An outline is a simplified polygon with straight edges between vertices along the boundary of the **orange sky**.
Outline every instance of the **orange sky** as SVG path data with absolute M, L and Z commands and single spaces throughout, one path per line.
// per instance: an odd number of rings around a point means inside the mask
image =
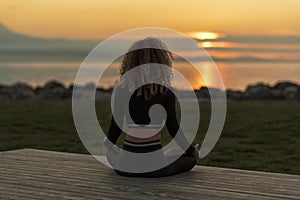
M 148 26 L 156 26 L 174 29 L 183 32 L 206 31 L 211 31 L 234 34 L 300 34 L 300 0 L 204 0 L 191 0 L 187 1 L 173 0 L 153 0 L 149 1 L 127 0 L 71 0 L 1 0 L 0 5 L 0 21 L 7 26 L 15 31 L 35 36 L 46 37 L 79 38 L 84 39 L 103 38 L 127 29 Z

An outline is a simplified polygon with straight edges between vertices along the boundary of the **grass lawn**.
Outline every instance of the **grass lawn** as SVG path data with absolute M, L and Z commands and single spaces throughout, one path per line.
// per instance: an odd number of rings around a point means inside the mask
M 255 170 L 284 173 L 300 174 L 300 102 L 229 102 L 225 126 L 220 139 L 211 153 L 204 159 L 198 160 L 198 164 L 214 166 Z M 24 148 L 32 148 L 81 153 L 87 153 L 78 136 L 75 128 L 73 122 L 71 106 L 71 100 L 0 100 L 0 107 L 1 112 L 0 119 L 0 151 Z M 209 123 L 210 115 L 210 104 L 206 102 L 200 102 L 201 114 L 201 121 L 199 130 L 195 141 L 200 144 L 205 134 Z M 110 102 L 106 101 L 99 101 L 95 104 L 100 123 L 106 132 L 110 122 Z M 163 135 L 163 143 L 167 142 L 170 138 L 164 128 Z

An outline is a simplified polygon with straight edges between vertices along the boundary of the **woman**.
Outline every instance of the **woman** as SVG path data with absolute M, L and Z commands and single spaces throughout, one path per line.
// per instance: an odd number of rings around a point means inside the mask
M 199 145 L 191 146 L 184 136 L 177 121 L 175 106 L 176 99 L 173 93 L 166 85 L 170 85 L 172 61 L 172 54 L 167 50 L 165 45 L 160 40 L 153 38 L 146 38 L 135 43 L 124 56 L 120 71 L 121 76 L 125 75 L 128 71 L 137 67 L 143 65 L 145 67 L 130 76 L 124 76 L 121 89 L 118 90 L 116 99 L 121 99 L 125 93 L 133 91 L 129 102 L 129 108 L 130 117 L 126 116 L 124 109 L 125 105 L 119 102 L 114 104 L 114 111 L 109 130 L 105 144 L 108 148 L 107 156 L 108 160 L 114 168 L 118 164 L 123 164 L 127 163 L 132 164 L 125 155 L 112 146 L 116 144 L 117 140 L 122 132 L 122 129 L 117 125 L 116 120 L 122 125 L 124 116 L 128 127 L 127 134 L 122 149 L 128 152 L 139 153 L 147 153 L 157 151 L 159 152 L 158 157 L 168 160 L 178 152 L 170 151 L 166 154 L 163 153 L 160 141 L 161 133 L 156 130 L 161 130 L 162 121 L 164 120 L 169 133 L 176 141 L 181 148 L 188 147 L 178 159 L 164 167 L 156 170 L 145 172 L 127 172 L 116 169 L 115 170 L 119 175 L 135 177 L 159 177 L 168 176 L 191 170 L 196 164 L 196 156 L 199 151 Z M 167 116 L 158 117 L 154 119 L 150 119 L 149 114 L 149 109 L 155 104 L 160 104 L 165 110 Z M 157 68 L 144 64 L 154 63 L 168 66 L 168 68 Z M 146 128 L 136 125 L 148 125 L 151 121 L 151 125 Z M 135 89 L 131 90 L 137 85 L 143 85 Z M 115 118 L 119 115 L 119 119 Z

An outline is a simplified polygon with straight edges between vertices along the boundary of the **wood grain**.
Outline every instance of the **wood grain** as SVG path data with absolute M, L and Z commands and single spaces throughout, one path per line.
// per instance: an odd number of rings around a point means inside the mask
M 66 199 L 80 200 L 83 199 L 180 199 L 184 200 L 193 199 L 289 199 L 300 199 L 300 176 L 294 175 L 261 172 L 233 169 L 198 166 L 191 170 L 193 171 L 170 177 L 160 178 L 134 178 L 122 177 L 115 174 L 113 170 L 103 165 L 90 155 L 77 154 L 31 149 L 21 149 L 12 151 L 0 152 L 0 199 L 16 200 L 23 199 L 43 200 Z

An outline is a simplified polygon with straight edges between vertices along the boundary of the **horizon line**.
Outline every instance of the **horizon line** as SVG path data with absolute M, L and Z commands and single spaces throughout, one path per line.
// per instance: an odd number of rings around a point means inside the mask
M 197 31 L 188 31 L 182 32 L 183 34 L 188 35 L 193 39 L 197 41 L 217 41 L 221 39 L 231 38 L 238 37 L 258 37 L 256 38 L 263 37 L 300 37 L 300 33 L 274 33 L 254 34 L 248 34 L 242 33 L 236 34 L 232 33 L 228 33 L 220 31 L 206 30 L 199 30 Z M 24 36 L 38 39 L 51 40 L 68 40 L 83 41 L 87 41 L 104 40 L 110 37 L 110 36 L 106 37 L 92 38 L 93 37 L 88 38 L 82 37 L 84 38 L 64 37 L 45 37 L 37 35 L 32 34 L 28 34 L 23 32 L 16 31 L 2 21 L 0 21 L 0 27 L 2 27 L 13 33 Z M 200 39 L 194 36 L 194 38 L 191 33 L 196 33 L 194 32 L 205 33 L 215 33 L 220 35 L 220 37 L 213 39 Z M 143 28 L 147 28 L 145 27 L 140 27 Z M 111 34 L 111 36 L 113 35 L 115 34 Z

